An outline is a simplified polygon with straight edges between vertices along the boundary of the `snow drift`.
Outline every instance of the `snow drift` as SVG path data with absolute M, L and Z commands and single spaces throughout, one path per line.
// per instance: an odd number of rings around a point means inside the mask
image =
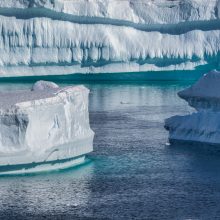
M 158 1 L 143 1 L 129 0 L 121 1 L 111 0 L 83 1 L 73 0 L 33 0 L 29 1 L 23 0 L 1 0 L 0 6 L 0 77 L 42 75 L 60 75 L 76 73 L 131 72 L 153 70 L 189 70 L 208 65 L 218 67 L 220 46 L 220 29 L 219 12 L 220 4 L 218 0 L 210 1 L 202 0 Z

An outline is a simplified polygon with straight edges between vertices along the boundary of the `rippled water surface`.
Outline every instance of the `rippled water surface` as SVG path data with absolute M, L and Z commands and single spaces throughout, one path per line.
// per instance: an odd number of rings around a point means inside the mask
M 63 171 L 37 175 L 6 177 L 0 177 L 0 219 L 114 219 L 220 219 L 220 153 L 218 149 L 203 148 L 199 146 L 166 146 L 168 133 L 163 128 L 165 118 L 178 114 L 185 114 L 193 111 L 186 103 L 177 97 L 176 93 L 190 84 L 172 83 L 149 83 L 113 84 L 108 83 L 86 84 L 91 90 L 90 99 L 90 116 L 91 126 L 96 134 L 94 142 L 94 152 L 89 155 L 90 162 L 80 167 Z M 30 87 L 30 84 L 0 83 L 0 90 L 21 89 Z

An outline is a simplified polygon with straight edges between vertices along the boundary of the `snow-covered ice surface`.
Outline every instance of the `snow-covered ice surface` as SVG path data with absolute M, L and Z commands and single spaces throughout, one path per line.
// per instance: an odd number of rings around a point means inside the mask
M 37 83 L 33 86 L 34 90 L 14 91 L 0 94 L 0 172 L 5 168 L 1 166 L 14 165 L 23 165 L 40 163 L 40 169 L 35 167 L 35 171 L 42 170 L 42 163 L 46 163 L 50 169 L 60 168 L 61 162 L 66 162 L 66 166 L 77 163 L 73 159 L 81 160 L 86 154 L 92 151 L 93 147 L 93 140 L 94 134 L 89 125 L 88 102 L 88 98 L 89 90 L 83 86 L 79 86 L 59 88 L 52 83 L 42 81 Z M 54 165 L 50 168 L 50 161 Z
M 182 116 L 175 116 L 165 120 L 165 128 L 170 132 L 169 138 L 171 142 L 179 140 L 184 141 L 198 142 L 212 144 L 220 144 L 220 81 L 220 72 L 215 71 L 211 71 L 203 76 L 201 79 L 192 86 L 178 93 L 179 96 L 187 101 L 189 105 L 193 107 L 198 111 L 190 115 Z
M 23 0 L 0 0 L 0 77 L 39 75 L 61 75 L 77 73 L 97 73 L 130 72 L 153 70 L 153 71 L 168 70 L 190 70 L 207 66 L 218 67 L 220 44 L 220 15 L 219 11 L 220 5 L 220 0 L 181 0 L 177 1 L 159 0 L 152 1 L 126 0 L 122 1 L 110 0 L 97 0 L 93 1 L 81 0 L 33 0 L 29 1 Z

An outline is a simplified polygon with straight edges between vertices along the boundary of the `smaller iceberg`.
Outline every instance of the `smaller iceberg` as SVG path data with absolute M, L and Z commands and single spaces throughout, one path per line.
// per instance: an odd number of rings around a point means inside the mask
M 169 138 L 170 144 L 177 141 L 192 142 L 196 142 L 208 144 L 220 144 L 220 72 L 212 71 L 206 74 L 197 82 L 191 87 L 179 92 L 178 95 L 189 103 L 189 105 L 195 108 L 197 112 L 184 116 L 176 116 L 169 118 L 165 120 L 165 127 L 169 132 Z
M 189 105 L 193 107 L 197 110 L 207 110 L 209 109 L 213 111 L 220 111 L 220 72 L 214 70 L 205 75 L 200 79 L 192 86 L 178 93 L 179 97 L 185 100 L 189 103 Z
M 39 81 L 33 85 L 32 90 L 26 90 L 0 93 L 0 174 L 38 172 L 44 170 L 49 170 L 66 168 L 83 162 L 86 154 L 93 150 L 93 141 L 94 133 L 91 129 L 89 124 L 88 99 L 89 90 L 83 86 L 79 86 L 59 88 L 55 83 L 44 81 Z

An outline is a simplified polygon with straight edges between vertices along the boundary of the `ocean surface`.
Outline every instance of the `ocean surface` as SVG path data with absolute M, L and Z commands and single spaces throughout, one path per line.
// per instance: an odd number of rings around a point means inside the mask
M 82 166 L 62 171 L 31 175 L 0 177 L 0 219 L 95 219 L 117 219 L 121 220 L 128 219 L 158 219 L 162 220 L 181 219 L 220 219 L 220 149 L 211 147 L 184 145 L 178 145 L 172 146 L 166 145 L 168 134 L 164 127 L 164 119 L 177 114 L 182 115 L 193 111 L 187 104 L 176 95 L 178 91 L 190 85 L 192 82 L 184 82 L 106 83 L 96 83 L 83 83 L 91 90 L 90 97 L 90 117 L 91 127 L 95 131 L 94 152 L 89 155 L 86 163 Z M 0 83 L 0 90 L 24 89 L 30 87 L 29 83 L 5 83 Z M 70 82 L 60 86 L 74 84 Z

